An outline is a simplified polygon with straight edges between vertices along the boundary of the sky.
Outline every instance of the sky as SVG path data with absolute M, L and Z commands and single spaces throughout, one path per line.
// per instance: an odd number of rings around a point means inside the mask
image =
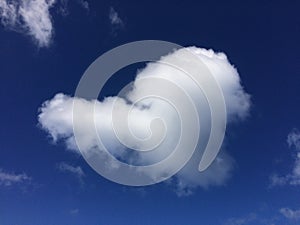
M 151 1 L 35 0 L 0 0 L 0 77 L 1 81 L 0 172 L 0 225 L 24 225 L 97 225 L 143 224 L 202 225 L 294 225 L 300 223 L 300 110 L 299 101 L 300 69 L 299 44 L 300 34 L 299 1 L 175 1 L 169 2 Z M 82 100 L 74 98 L 76 88 L 81 77 L 92 62 L 106 52 L 120 45 L 139 40 L 162 40 L 176 43 L 197 54 L 212 72 L 224 93 L 228 120 L 225 138 L 221 150 L 212 165 L 203 173 L 194 174 L 191 169 L 197 160 L 193 161 L 171 178 L 163 182 L 148 186 L 136 187 L 126 186 L 107 180 L 92 169 L 81 155 L 73 139 L 71 116 L 72 102 Z M 139 63 L 125 68 L 115 74 L 104 87 L 98 99 L 99 115 L 105 115 L 105 107 L 111 107 L 110 102 L 104 98 L 111 95 L 114 100 L 123 86 L 134 80 L 137 89 L 128 93 L 126 99 L 133 99 L 143 94 L 145 86 L 138 86 L 138 78 L 150 76 L 166 76 L 177 73 L 155 63 L 151 65 Z M 104 117 L 100 117 L 99 126 L 104 132 L 113 151 L 119 147 L 111 136 L 110 127 L 103 126 Z M 202 113 L 201 97 L 194 93 L 189 84 L 174 79 L 188 90 Z M 171 118 L 172 112 L 157 100 L 155 105 Z M 136 112 L 142 122 L 148 119 L 147 113 L 136 108 Z M 168 56 L 166 60 L 182 59 L 181 52 L 177 51 Z M 127 105 L 120 101 L 120 109 L 126 110 Z M 85 130 L 83 119 L 80 129 Z M 91 150 L 88 144 L 83 150 Z M 146 162 L 138 158 L 137 163 Z M 170 130 L 176 134 L 176 127 Z

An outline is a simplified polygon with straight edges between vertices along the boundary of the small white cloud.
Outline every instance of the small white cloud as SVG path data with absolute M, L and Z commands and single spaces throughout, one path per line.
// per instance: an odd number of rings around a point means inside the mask
M 281 208 L 280 211 L 281 214 L 288 219 L 293 220 L 299 220 L 300 218 L 300 210 L 293 210 L 289 208 Z
M 258 219 L 256 214 L 255 213 L 251 213 L 243 217 L 237 218 L 231 218 L 227 220 L 224 224 L 225 225 L 246 225 L 250 223 L 252 223 L 256 221 L 256 223 Z
M 112 25 L 123 25 L 123 21 L 121 19 L 118 14 L 113 7 L 110 8 L 109 17 L 110 21 Z
M 294 159 L 293 168 L 291 172 L 285 175 L 281 176 L 277 174 L 273 174 L 270 178 L 271 184 L 271 186 L 276 186 L 291 185 L 296 186 L 300 185 L 300 134 L 299 130 L 295 129 L 293 129 L 288 135 L 287 139 L 287 143 L 290 149 L 292 149 L 296 150 L 296 155 L 295 153 L 293 157 Z
M 79 213 L 79 209 L 75 208 L 77 209 L 71 209 L 70 212 L 71 215 L 75 215 Z
M 272 186 L 282 186 L 286 184 L 287 182 L 287 177 L 283 177 L 276 174 L 274 174 L 270 176 L 271 187 Z
M 298 150 L 300 150 L 300 133 L 298 129 L 293 129 L 288 135 L 287 140 L 288 145 L 292 148 L 293 147 Z
M 69 14 L 68 8 L 68 4 L 69 0 L 0 0 L 0 14 L 1 24 L 8 29 L 21 33 L 25 34 L 33 38 L 33 39 L 39 47 L 48 47 L 51 43 L 54 32 L 54 29 L 52 21 L 52 17 L 50 13 L 50 9 L 56 4 L 61 15 L 65 16 Z M 85 0 L 78 0 L 77 3 L 82 7 L 87 10 L 89 10 L 89 3 Z
M 59 0 L 59 12 L 62 16 L 66 16 L 69 15 L 70 11 L 69 13 L 69 0 Z M 77 0 L 76 3 L 78 4 L 84 9 L 88 11 L 89 11 L 89 5 L 88 1 L 84 0 Z M 75 2 L 73 1 L 72 1 L 70 2 Z
M 72 174 L 76 176 L 77 178 L 82 179 L 85 175 L 85 173 L 84 172 L 80 166 L 76 166 L 76 167 L 64 162 L 60 162 L 62 163 L 58 164 L 58 169 L 63 172 L 67 172 Z
M 111 7 L 109 13 L 109 19 L 112 26 L 112 34 L 115 35 L 116 35 L 116 32 L 121 29 L 124 28 L 124 24 L 123 20 L 119 17 L 119 15 L 113 7 Z
M 79 3 L 84 9 L 89 10 L 89 5 L 88 1 L 83 0 L 79 0 Z
M 30 177 L 24 173 L 18 174 L 11 172 L 4 172 L 1 168 L 0 171 L 0 186 L 11 186 L 15 184 L 20 184 L 25 182 L 29 182 L 31 181 L 31 177 Z
M 63 16 L 67 16 L 69 14 L 68 5 L 69 0 L 60 0 L 59 9 L 58 7 L 58 12 Z
M 50 44 L 53 33 L 53 29 L 50 12 L 49 13 L 50 8 L 55 4 L 55 0 L 22 0 L 18 1 L 14 0 L 13 1 L 7 0 L 0 0 L 0 13 L 1 21 L 2 25 L 9 29 L 23 33 L 24 33 L 30 36 L 35 40 L 39 47 L 46 47 Z

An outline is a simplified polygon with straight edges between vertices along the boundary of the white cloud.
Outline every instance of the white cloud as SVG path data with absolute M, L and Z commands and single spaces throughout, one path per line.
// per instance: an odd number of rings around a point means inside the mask
M 283 176 L 279 176 L 278 174 L 272 174 L 270 177 L 271 186 L 282 186 L 286 184 L 288 180 L 287 177 Z
M 77 209 L 71 209 L 70 212 L 71 215 L 75 215 L 79 213 L 79 209 L 75 208 Z
M 56 4 L 58 5 L 60 14 L 64 16 L 69 14 L 68 8 L 68 4 L 69 0 L 0 0 L 0 16 L 2 25 L 8 29 L 22 33 L 23 33 L 33 38 L 33 39 L 39 47 L 48 47 L 51 43 L 54 32 L 54 29 L 52 21 L 52 17 L 50 13 L 50 9 Z M 85 0 L 78 0 L 77 3 L 82 7 L 87 10 L 89 10 L 89 3 Z
M 15 3 L 13 2 L 8 2 L 5 0 L 0 0 L 0 7 L 1 23 L 5 26 L 13 26 L 15 25 L 18 18 L 17 12 L 17 8 Z
M 59 0 L 59 12 L 62 16 L 66 16 L 69 15 L 70 11 L 69 13 L 69 0 Z M 78 0 L 75 2 L 81 6 L 81 7 L 87 11 L 89 11 L 89 5 L 88 1 L 84 0 Z M 75 1 L 70 1 L 73 2 Z
M 288 142 L 289 147 L 293 147 L 298 150 L 300 150 L 300 133 L 298 129 L 293 129 L 288 135 L 287 140 L 287 144 Z
M 300 218 L 300 210 L 293 210 L 289 208 L 281 208 L 280 211 L 280 213 L 288 219 L 293 220 L 299 220 Z
M 58 12 L 63 16 L 67 16 L 69 14 L 68 5 L 69 0 L 60 0 L 60 2 Z
M 243 217 L 237 218 L 231 218 L 227 220 L 224 224 L 225 225 L 246 225 L 255 221 L 257 222 L 258 219 L 256 214 L 252 213 L 250 213 L 250 214 Z
M 25 182 L 29 182 L 31 181 L 31 177 L 30 177 L 24 173 L 18 174 L 10 172 L 4 172 L 1 168 L 0 171 L 0 186 L 10 186 L 16 184 L 20 184 Z
M 47 47 L 50 43 L 53 33 L 53 28 L 52 24 L 51 17 L 49 10 L 54 4 L 56 0 L 24 0 L 16 1 L 4 0 L 0 0 L 0 13 L 1 21 L 2 25 L 10 29 L 30 35 L 37 43 L 39 47 Z
M 119 16 L 118 14 L 113 7 L 110 8 L 109 17 L 110 21 L 112 25 L 122 25 L 123 23 L 123 22 Z
M 76 177 L 80 179 L 84 177 L 85 175 L 84 171 L 82 169 L 80 166 L 76 166 L 76 167 L 64 162 L 62 162 L 58 165 L 58 169 L 63 172 L 67 172 L 72 174 L 76 176 Z
M 79 0 L 79 3 L 84 9 L 89 10 L 89 5 L 88 1 L 83 0 Z
M 135 162 L 142 164 L 147 164 L 159 161 L 169 155 L 177 141 L 180 134 L 178 124 L 174 123 L 178 119 L 176 111 L 168 104 L 160 99 L 146 99 L 142 101 L 137 105 L 132 105 L 127 102 L 133 102 L 141 96 L 152 86 L 151 83 L 141 85 L 139 81 L 143 78 L 157 78 L 166 79 L 178 85 L 190 95 L 199 113 L 200 120 L 202 120 L 201 127 L 204 137 L 208 137 L 208 124 L 210 120 L 208 111 L 208 107 L 205 97 L 194 82 L 181 71 L 161 63 L 148 63 L 145 69 L 139 71 L 134 83 L 134 88 L 125 94 L 124 98 L 116 97 L 109 97 L 100 102 L 96 100 L 88 101 L 83 99 L 75 98 L 62 94 L 58 94 L 52 99 L 44 103 L 40 109 L 40 113 L 38 117 L 39 122 L 42 128 L 48 132 L 54 141 L 60 140 L 64 140 L 68 148 L 77 151 L 73 130 L 72 116 L 73 100 L 80 104 L 82 119 L 79 127 L 82 132 L 83 150 L 87 152 L 97 148 L 97 137 L 89 132 L 89 126 L 93 117 L 88 112 L 87 108 L 95 105 L 95 115 L 96 127 L 98 131 L 103 136 L 102 140 L 107 147 L 108 145 L 111 153 L 124 160 Z M 247 117 L 250 105 L 250 97 L 243 89 L 240 83 L 240 79 L 237 71 L 229 62 L 224 53 L 215 53 L 214 51 L 194 47 L 186 48 L 197 55 L 210 70 L 219 84 L 224 94 L 229 122 L 235 122 L 243 119 Z M 118 108 L 118 113 L 122 114 L 130 108 L 133 116 L 130 125 L 132 132 L 142 138 L 149 136 L 149 125 L 153 118 L 158 115 L 162 117 L 168 128 L 166 138 L 162 144 L 158 147 L 159 151 L 149 152 L 131 157 L 124 153 L 125 148 L 120 143 L 116 137 L 112 127 L 111 112 L 114 101 Z M 198 166 L 201 156 L 201 152 L 197 151 L 190 161 L 176 176 L 177 191 L 178 195 L 186 195 L 190 194 L 192 189 L 200 186 L 206 188 L 212 185 L 223 185 L 230 176 L 230 173 L 233 167 L 233 159 L 223 150 L 214 162 L 206 171 L 199 173 Z M 160 59 L 169 61 L 181 59 L 189 65 L 189 61 L 182 56 L 182 50 L 178 50 Z M 143 148 L 145 146 L 137 146 L 136 142 L 129 133 L 124 130 L 120 134 L 123 140 L 127 140 L 128 145 L 132 147 L 139 147 Z M 156 129 L 153 133 L 160 135 L 161 129 Z M 121 126 L 126 125 L 124 121 L 119 121 Z M 175 97 L 179 94 L 173 93 Z
M 122 19 L 120 17 L 116 10 L 112 7 L 110 7 L 109 15 L 109 19 L 112 26 L 112 31 L 113 35 L 116 35 L 116 32 L 121 29 L 124 28 L 124 23 Z
M 293 167 L 292 171 L 290 173 L 281 176 L 277 174 L 273 174 L 270 178 L 271 182 L 271 186 L 276 186 L 291 185 L 295 186 L 300 185 L 300 134 L 299 130 L 295 129 L 293 129 L 288 135 L 287 139 L 287 143 L 290 148 L 296 150 L 296 154 L 294 154 L 293 159 L 294 157 Z

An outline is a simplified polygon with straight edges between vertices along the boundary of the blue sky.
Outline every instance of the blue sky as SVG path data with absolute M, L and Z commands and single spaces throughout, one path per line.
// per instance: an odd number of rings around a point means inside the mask
M 0 32 L 1 116 L 0 137 L 0 225 L 18 224 L 22 225 L 113 224 L 234 225 L 292 225 L 300 223 L 300 171 L 300 160 L 297 154 L 300 150 L 299 90 L 300 80 L 299 54 L 300 24 L 298 13 L 300 5 L 298 1 L 201 1 L 175 1 L 171 2 L 151 1 L 58 1 L 30 0 L 25 4 L 15 1 L 0 0 L 1 27 Z M 226 151 L 234 161 L 228 177 L 218 185 L 214 185 L 204 188 L 200 185 L 192 189 L 189 196 L 179 196 L 175 184 L 168 182 L 140 188 L 128 187 L 108 181 L 92 170 L 81 156 L 67 149 L 63 140 L 54 143 L 38 122 L 39 109 L 44 101 L 51 99 L 58 93 L 73 96 L 77 85 L 86 68 L 100 55 L 113 48 L 129 42 L 148 39 L 166 40 L 185 46 L 196 46 L 226 53 L 229 60 L 237 69 L 245 92 L 251 95 L 249 115 L 245 120 L 229 125 L 226 138 Z M 124 70 L 122 77 L 113 79 L 104 90 L 104 95 L 114 95 L 125 84 L 134 79 L 136 67 Z M 18 9 L 23 7 L 24 11 L 13 11 L 13 7 Z M 34 25 L 34 21 L 41 18 L 40 23 Z

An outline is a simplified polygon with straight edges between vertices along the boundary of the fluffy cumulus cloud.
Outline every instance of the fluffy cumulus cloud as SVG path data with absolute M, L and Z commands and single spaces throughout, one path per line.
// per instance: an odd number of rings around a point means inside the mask
M 186 92 L 194 103 L 200 118 L 202 137 L 207 139 L 209 135 L 210 114 L 206 98 L 194 81 L 183 72 L 162 62 L 182 61 L 188 66 L 190 62 L 182 53 L 187 50 L 195 55 L 199 61 L 205 64 L 222 89 L 226 105 L 228 121 L 231 123 L 243 120 L 248 116 L 250 104 L 250 96 L 243 90 L 238 72 L 229 62 L 225 54 L 195 47 L 190 47 L 177 50 L 163 57 L 157 62 L 149 63 L 143 70 L 139 70 L 132 87 L 121 96 L 107 97 L 103 101 L 89 100 L 73 97 L 60 93 L 44 103 L 40 109 L 38 119 L 41 126 L 51 137 L 54 141 L 63 140 L 68 149 L 78 152 L 74 136 L 72 111 L 74 101 L 79 106 L 80 120 L 78 125 L 81 144 L 81 151 L 88 152 L 96 150 L 101 151 L 97 144 L 98 136 L 89 132 L 92 116 L 88 108 L 95 106 L 95 125 L 103 143 L 116 158 L 133 164 L 144 165 L 152 164 L 163 159 L 171 153 L 179 139 L 180 131 L 178 114 L 172 105 L 162 99 L 153 97 L 141 100 L 136 104 L 132 104 L 153 87 L 152 81 L 147 82 L 147 78 L 165 80 L 176 85 Z M 185 167 L 175 176 L 171 183 L 175 183 L 178 195 L 190 195 L 193 189 L 199 186 L 206 188 L 212 185 L 223 185 L 230 176 L 234 161 L 230 155 L 223 149 L 216 159 L 208 169 L 200 173 L 198 167 L 201 156 L 201 152 L 197 148 L 195 154 Z M 152 135 L 157 138 L 155 142 L 164 136 L 164 141 L 157 147 L 157 151 L 150 151 L 139 154 L 128 153 L 128 147 L 134 149 L 146 149 L 147 145 L 139 143 L 136 138 L 144 139 Z M 117 110 L 114 118 L 120 118 L 126 112 L 131 111 L 127 122 L 121 119 L 117 120 L 118 134 L 117 136 L 113 127 L 112 112 L 113 105 Z M 167 128 L 166 133 L 162 127 L 151 123 L 157 116 L 162 119 Z M 178 93 L 167 90 L 172 97 L 180 102 L 180 97 Z M 125 140 L 127 147 L 121 144 L 121 140 Z M 128 124 L 130 133 L 126 128 Z
M 2 171 L 4 170 L 0 169 L 0 186 L 11 186 L 15 184 L 20 184 L 24 183 L 29 182 L 31 181 L 31 177 L 30 177 L 24 173 L 16 174 L 17 173 Z
M 294 160 L 293 164 L 293 168 L 291 172 L 285 175 L 281 175 L 275 174 L 271 175 L 270 179 L 271 181 L 271 186 L 273 186 L 294 185 L 292 186 L 300 185 L 300 133 L 298 129 L 294 129 L 288 134 L 287 139 L 287 143 L 290 149 L 294 150 L 293 156 Z

